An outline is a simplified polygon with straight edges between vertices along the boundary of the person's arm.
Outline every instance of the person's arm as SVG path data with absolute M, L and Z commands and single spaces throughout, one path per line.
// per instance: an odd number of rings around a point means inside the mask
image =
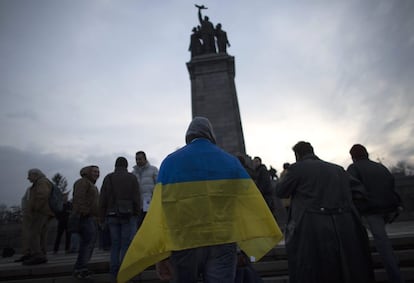
M 135 176 L 132 177 L 134 177 L 132 181 L 133 183 L 133 201 L 134 205 L 133 206 L 135 211 L 133 212 L 137 215 L 139 215 L 139 214 L 142 209 L 141 205 L 142 205 L 141 195 L 141 191 L 140 186 Z
M 277 184 L 276 189 L 276 196 L 280 198 L 288 198 L 291 196 L 295 189 L 297 185 L 298 181 L 297 179 L 291 171 L 290 169 L 286 169 L 286 172 L 283 177 L 280 178 Z
M 198 12 L 198 16 L 200 24 L 201 26 L 203 22 L 201 13 L 201 9 L 199 8 Z
M 102 184 L 99 196 L 99 219 L 100 223 L 103 223 L 108 209 L 108 194 L 109 190 L 108 186 L 109 186 L 108 176 L 105 176 L 105 177 Z
M 350 164 L 352 165 L 349 165 L 346 171 L 354 178 L 359 179 L 357 180 L 361 181 L 357 170 L 355 165 L 354 164 Z
M 158 177 L 158 170 L 155 166 L 154 168 L 153 177 L 153 181 L 154 185 L 156 185 Z

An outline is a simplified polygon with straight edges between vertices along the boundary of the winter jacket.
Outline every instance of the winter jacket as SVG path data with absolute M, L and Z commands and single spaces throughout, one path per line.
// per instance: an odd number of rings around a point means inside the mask
M 364 186 L 366 192 L 367 204 L 367 208 L 364 214 L 379 214 L 388 213 L 396 210 L 401 201 L 399 196 L 395 190 L 395 181 L 394 177 L 385 166 L 379 163 L 366 159 L 355 161 L 355 162 L 349 166 L 347 170 L 350 174 L 361 182 Z
M 26 209 L 29 214 L 37 213 L 45 215 L 53 216 L 54 215 L 50 208 L 48 203 L 50 194 L 52 189 L 52 183 L 45 177 L 41 177 L 36 180 L 33 184 L 30 189 L 28 202 L 26 204 Z
M 83 216 L 98 216 L 98 190 L 96 186 L 86 177 L 82 177 L 75 182 L 73 186 L 73 212 L 78 213 Z
M 99 204 L 100 210 L 100 217 L 103 218 L 108 215 L 112 213 L 116 216 L 117 210 L 117 206 L 118 200 L 125 201 L 130 201 L 133 209 L 132 214 L 138 216 L 140 212 L 141 201 L 140 197 L 140 188 L 136 177 L 132 174 L 128 172 L 126 168 L 117 167 L 114 172 L 109 174 L 104 178 L 100 193 L 100 200 Z
M 138 167 L 136 164 L 133 168 L 133 170 L 131 173 L 135 175 L 137 179 L 140 186 L 141 200 L 141 207 L 143 211 L 147 211 L 149 206 L 150 201 L 151 201 L 154 188 L 157 181 L 158 173 L 158 169 L 154 166 L 153 166 L 148 162 L 142 167 Z

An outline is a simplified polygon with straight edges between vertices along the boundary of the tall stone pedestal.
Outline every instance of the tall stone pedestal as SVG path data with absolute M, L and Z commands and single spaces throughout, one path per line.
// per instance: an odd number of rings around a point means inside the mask
M 192 116 L 203 116 L 208 118 L 212 124 L 216 135 L 217 145 L 226 151 L 232 154 L 240 154 L 245 155 L 245 146 L 241 122 L 237 96 L 234 79 L 235 75 L 234 57 L 226 54 L 207 54 L 194 57 L 187 63 L 187 67 L 190 74 L 192 99 Z

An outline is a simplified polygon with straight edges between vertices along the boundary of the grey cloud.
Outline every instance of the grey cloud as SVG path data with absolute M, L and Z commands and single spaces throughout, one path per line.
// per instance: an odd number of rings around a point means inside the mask
M 25 110 L 16 111 L 7 113 L 6 116 L 7 118 L 14 119 L 19 119 L 28 120 L 37 121 L 39 117 L 37 113 L 35 111 L 28 109 L 23 109 Z
M 79 178 L 79 170 L 84 166 L 94 164 L 100 167 L 101 176 L 98 180 L 97 185 L 99 189 L 105 175 L 113 171 L 115 160 L 117 156 L 125 156 L 128 160 L 130 170 L 135 163 L 135 160 L 131 159 L 132 154 L 128 155 L 120 153 L 116 154 L 85 156 L 85 160 L 78 161 L 68 158 L 63 158 L 54 154 L 43 154 L 34 150 L 30 151 L 17 149 L 9 146 L 0 146 L 0 164 L 3 164 L 0 174 L 1 193 L 0 204 L 6 204 L 7 206 L 16 205 L 20 205 L 20 201 L 26 189 L 31 185 L 27 179 L 27 171 L 32 168 L 38 168 L 44 172 L 48 178 L 52 178 L 55 173 L 60 173 L 68 180 L 68 189 L 72 190 L 73 183 Z

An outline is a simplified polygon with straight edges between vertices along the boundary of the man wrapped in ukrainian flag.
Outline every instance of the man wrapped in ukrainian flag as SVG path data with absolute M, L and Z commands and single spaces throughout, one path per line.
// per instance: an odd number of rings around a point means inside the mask
M 194 117 L 186 133 L 186 146 L 167 156 L 160 166 L 158 178 L 149 210 L 142 225 L 133 240 L 124 258 L 117 278 L 118 282 L 125 282 L 134 277 L 150 266 L 156 264 L 158 274 L 161 280 L 171 280 L 171 282 L 188 283 L 196 282 L 201 275 L 204 282 L 234 282 L 236 271 L 238 247 L 255 260 L 259 260 L 281 240 L 282 234 L 261 194 L 237 158 L 227 153 L 215 145 L 216 141 L 212 126 L 208 119 L 203 117 Z

